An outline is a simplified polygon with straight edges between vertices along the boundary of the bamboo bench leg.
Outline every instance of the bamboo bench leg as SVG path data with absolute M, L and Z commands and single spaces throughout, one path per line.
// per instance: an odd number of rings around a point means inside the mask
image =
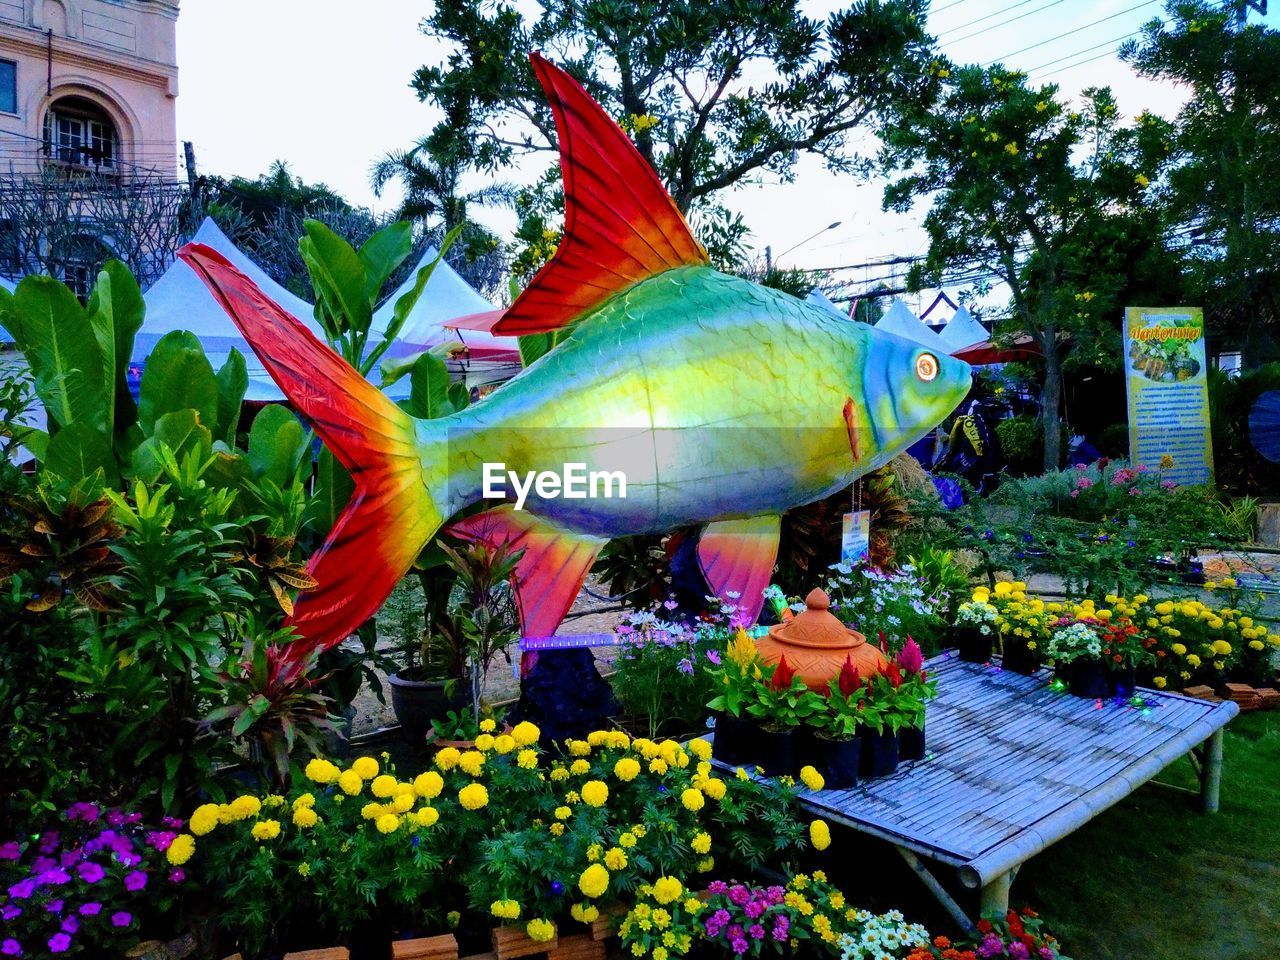
M 916 854 L 907 848 L 895 846 L 897 851 L 930 891 L 945 910 L 962 929 L 969 931 L 976 929 L 974 923 L 960 906 L 942 886 Z
M 981 889 L 980 909 L 983 916 L 1004 916 L 1009 911 L 1009 906 L 1011 887 L 1017 872 L 1017 867 L 995 878 Z
M 1201 797 L 1202 813 L 1213 814 L 1219 811 L 1220 780 L 1223 760 L 1223 729 L 1218 729 L 1205 741 L 1200 773 Z

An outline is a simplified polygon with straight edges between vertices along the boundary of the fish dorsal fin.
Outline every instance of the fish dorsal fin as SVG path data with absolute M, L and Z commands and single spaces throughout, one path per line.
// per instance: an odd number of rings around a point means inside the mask
M 684 218 L 655 173 L 622 130 L 572 77 L 536 53 L 530 55 L 534 71 L 549 99 L 557 128 L 566 207 L 564 236 L 554 257 L 542 268 L 491 332 L 502 335 L 522 335 L 556 330 L 634 284 L 674 267 L 708 263 L 706 252 L 694 238 Z

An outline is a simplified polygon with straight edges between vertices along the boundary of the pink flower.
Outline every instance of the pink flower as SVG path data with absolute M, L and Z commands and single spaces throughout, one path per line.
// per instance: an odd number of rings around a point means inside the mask
M 1136 486 L 1134 486 L 1129 488 L 1127 492 L 1129 496 L 1141 496 L 1141 490 Z
M 897 656 L 897 660 L 900 666 L 909 674 L 919 673 L 923 667 L 923 655 L 920 646 L 909 634 L 902 649 Z

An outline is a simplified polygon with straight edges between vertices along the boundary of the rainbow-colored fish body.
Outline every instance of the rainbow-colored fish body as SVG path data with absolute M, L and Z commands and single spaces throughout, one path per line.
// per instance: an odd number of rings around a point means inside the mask
M 699 563 L 713 590 L 757 614 L 773 568 L 782 512 L 831 494 L 885 462 L 936 425 L 965 397 L 971 379 L 967 364 L 712 268 L 654 174 L 621 131 L 572 79 L 535 54 L 534 65 L 555 113 L 567 186 L 565 239 L 554 258 L 492 328 L 499 334 L 539 333 L 574 324 L 572 335 L 481 403 L 439 420 L 413 421 L 208 248 L 188 247 L 182 253 L 231 314 L 274 378 L 355 478 L 357 492 L 309 568 L 319 587 L 300 598 L 292 623 L 310 647 L 338 644 L 377 609 L 429 539 L 458 512 L 483 500 L 495 477 L 563 476 L 573 464 L 583 476 L 613 476 L 614 487 L 585 498 L 535 486 L 516 499 L 449 524 L 451 535 L 524 549 L 513 580 L 525 636 L 550 636 L 566 614 L 600 548 L 611 537 L 704 523 L 698 544 Z

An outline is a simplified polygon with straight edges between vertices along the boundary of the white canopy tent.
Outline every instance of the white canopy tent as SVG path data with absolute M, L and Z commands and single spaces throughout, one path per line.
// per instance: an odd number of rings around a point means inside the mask
M 938 336 L 945 345 L 948 353 L 954 354 L 987 342 L 990 338 L 989 333 L 972 315 L 965 306 L 961 304 Z
M 468 329 L 462 332 L 450 326 L 448 322 L 468 315 L 491 312 L 498 308 L 472 287 L 443 259 L 435 268 L 388 353 L 395 356 L 452 343 L 465 347 L 470 360 L 488 362 L 519 363 L 519 352 L 517 338 L 496 336 L 487 331 Z M 438 250 L 429 246 L 415 268 L 398 288 L 389 295 L 373 315 L 370 339 L 381 339 L 393 320 L 396 302 L 415 285 L 419 270 L 437 258 Z
M 805 298 L 805 302 L 824 309 L 844 319 L 850 319 L 848 315 L 837 306 L 834 302 L 830 300 L 820 288 L 815 286 L 810 291 Z
M 900 299 L 895 297 L 886 312 L 874 325 L 876 329 L 904 338 L 941 352 L 947 352 L 946 347 L 939 336 L 927 327 Z

